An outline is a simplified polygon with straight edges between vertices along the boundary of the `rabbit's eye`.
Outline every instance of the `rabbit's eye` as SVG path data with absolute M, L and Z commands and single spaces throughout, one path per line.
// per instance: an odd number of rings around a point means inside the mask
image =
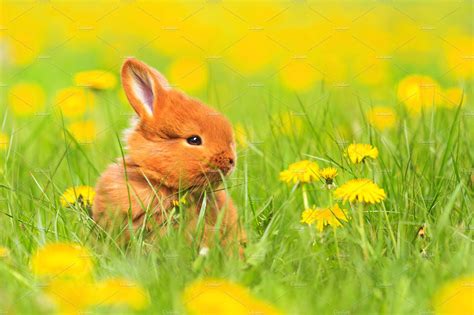
M 196 135 L 192 136 L 186 139 L 187 143 L 191 145 L 201 145 L 202 143 L 202 141 L 200 137 Z

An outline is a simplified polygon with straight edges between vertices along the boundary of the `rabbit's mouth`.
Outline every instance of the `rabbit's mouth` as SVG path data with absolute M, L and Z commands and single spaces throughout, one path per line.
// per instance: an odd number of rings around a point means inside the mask
M 212 174 L 220 176 L 218 177 L 226 176 L 230 175 L 233 171 L 235 169 L 234 165 L 222 166 L 218 166 L 211 164 L 209 166 L 210 169 L 205 173 Z

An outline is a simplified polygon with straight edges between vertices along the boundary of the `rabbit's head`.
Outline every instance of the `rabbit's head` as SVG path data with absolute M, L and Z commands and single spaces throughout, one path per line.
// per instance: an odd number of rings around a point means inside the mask
M 223 176 L 230 174 L 235 167 L 236 159 L 235 146 L 232 126 L 224 116 L 195 99 L 190 98 L 182 92 L 170 87 L 165 78 L 155 69 L 133 58 L 129 58 L 124 63 L 121 74 L 123 87 L 129 101 L 137 114 L 139 119 L 127 137 L 127 145 L 130 157 L 134 164 L 138 165 L 145 175 L 152 180 L 159 181 L 163 185 L 174 188 L 188 188 L 204 186 L 209 183 L 214 184 L 220 182 Z

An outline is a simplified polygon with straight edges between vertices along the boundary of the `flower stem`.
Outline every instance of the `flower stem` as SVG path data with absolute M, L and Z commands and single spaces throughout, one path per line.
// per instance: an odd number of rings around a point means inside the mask
M 333 227 L 334 238 L 335 242 L 336 252 L 337 259 L 340 267 L 342 267 L 342 263 L 341 263 L 339 247 L 338 245 L 337 232 L 336 233 L 337 228 L 335 227 Z
M 302 184 L 302 191 L 304 206 L 305 209 L 309 209 L 309 207 L 310 209 L 308 200 L 307 189 L 306 184 Z
M 361 236 L 362 244 L 362 248 L 365 261 L 366 260 L 368 260 L 369 256 L 369 252 L 367 238 L 365 230 L 364 218 L 363 213 L 364 206 L 363 205 L 359 205 L 357 210 L 358 214 L 359 224 L 359 232 Z

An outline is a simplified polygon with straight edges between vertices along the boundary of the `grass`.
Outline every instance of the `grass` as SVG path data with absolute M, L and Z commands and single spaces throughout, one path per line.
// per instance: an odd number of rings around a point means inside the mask
M 211 79 L 209 91 L 200 96 L 227 114 L 233 122 L 243 123 L 251 142 L 247 148 L 239 147 L 238 168 L 226 184 L 238 207 L 242 225 L 250 236 L 245 260 L 229 256 L 219 247 L 213 248 L 203 261 L 198 262 L 198 248 L 186 241 L 182 229 L 169 229 L 164 237 L 156 240 L 136 237 L 126 246 L 117 245 L 116 235 L 101 232 L 82 208 L 62 208 L 58 199 L 66 188 L 76 185 L 94 185 L 98 177 L 108 164 L 121 155 L 120 133 L 127 125 L 131 111 L 112 91 L 100 92 L 95 110 L 88 115 L 100 125 L 98 139 L 90 144 L 78 144 L 64 128 L 65 119 L 53 111 L 48 114 L 25 118 L 14 118 L 8 110 L 2 108 L 2 129 L 11 131 L 11 142 L 8 150 L 1 153 L 0 198 L 0 244 L 10 249 L 9 259 L 0 260 L 0 312 L 24 314 L 29 313 L 49 313 L 41 292 L 41 282 L 30 273 L 29 262 L 32 252 L 47 242 L 68 241 L 81 243 L 93 251 L 96 277 L 121 276 L 137 281 L 149 291 L 152 304 L 144 313 L 180 313 L 184 311 L 180 295 L 187 283 L 204 276 L 226 278 L 248 286 L 255 295 L 272 303 L 285 312 L 304 314 L 414 314 L 430 312 L 432 296 L 446 280 L 473 272 L 474 261 L 472 253 L 473 188 L 472 175 L 473 155 L 472 112 L 468 107 L 427 111 L 418 117 L 409 117 L 400 103 L 395 107 L 400 118 L 397 126 L 386 132 L 379 132 L 368 125 L 363 114 L 371 105 L 369 100 L 347 97 L 342 101 L 335 101 L 330 88 L 318 87 L 304 96 L 287 93 L 272 86 L 253 90 L 239 99 L 220 91 Z M 382 204 L 366 207 L 363 216 L 366 242 L 361 238 L 359 217 L 353 212 L 350 221 L 334 233 L 330 228 L 320 234 L 299 222 L 303 208 L 301 190 L 278 181 L 278 173 L 290 163 L 302 159 L 314 159 L 322 166 L 335 166 L 339 169 L 338 186 L 359 173 L 371 177 L 386 191 L 388 197 Z M 349 164 L 343 150 L 354 141 L 373 144 L 381 151 L 378 159 L 361 167 Z M 316 183 L 309 186 L 310 204 L 321 205 L 329 204 L 329 194 Z M 290 111 L 301 126 L 288 133 L 281 130 L 285 120 L 277 113 Z M 41 80 L 44 72 L 35 68 L 27 74 Z M 61 80 L 56 77 L 46 88 L 52 93 Z M 424 225 L 427 235 L 424 239 L 417 237 L 417 230 Z M 245 90 L 244 83 L 237 83 L 235 89 Z

